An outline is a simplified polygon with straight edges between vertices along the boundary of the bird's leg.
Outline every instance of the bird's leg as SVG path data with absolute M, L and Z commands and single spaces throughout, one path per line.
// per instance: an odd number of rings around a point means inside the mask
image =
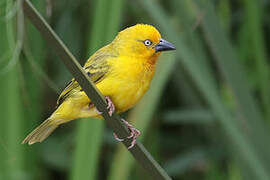
M 107 103 L 107 109 L 110 111 L 108 112 L 111 117 L 112 115 L 115 111 L 115 107 L 111 99 L 107 96 L 106 95 L 105 99 Z M 100 112 L 96 107 L 96 111 L 99 115 L 103 113 L 104 112 Z
M 123 122 L 127 127 L 130 131 L 130 136 L 126 137 L 129 139 L 132 138 L 132 140 L 131 145 L 127 148 L 130 149 L 136 144 L 136 140 L 139 135 L 140 137 L 141 132 L 137 129 L 135 128 L 125 120 L 123 119 L 121 119 Z M 118 138 L 118 137 L 114 132 L 113 134 L 116 140 L 121 142 L 125 139 Z
M 136 143 L 136 141 L 137 137 L 141 135 L 140 131 L 135 128 L 125 120 L 123 119 L 121 119 L 122 121 L 127 127 L 130 131 L 130 135 L 126 138 L 131 139 L 132 137 L 132 140 L 131 145 L 127 148 L 129 149 L 133 147 Z M 110 111 L 108 112 L 111 117 L 115 110 L 115 107 L 111 99 L 107 96 L 105 97 L 107 104 L 107 109 Z M 114 133 L 113 132 L 114 137 L 116 140 L 121 142 L 125 140 L 124 139 L 118 138 L 118 136 Z M 96 110 L 98 114 L 102 114 L 102 112 L 101 112 L 96 109 Z

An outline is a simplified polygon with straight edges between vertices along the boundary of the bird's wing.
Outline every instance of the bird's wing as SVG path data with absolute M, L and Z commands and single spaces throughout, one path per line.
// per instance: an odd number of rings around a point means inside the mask
M 105 47 L 96 52 L 93 56 L 91 56 L 85 64 L 84 69 L 92 81 L 96 84 L 102 81 L 110 70 L 110 67 L 107 62 L 108 59 L 116 57 L 117 56 L 112 53 L 109 52 L 111 51 L 106 51 L 106 45 Z M 77 92 L 82 91 L 82 88 L 80 87 L 78 82 L 73 78 L 67 85 L 60 95 L 57 101 L 57 107 L 68 97 Z

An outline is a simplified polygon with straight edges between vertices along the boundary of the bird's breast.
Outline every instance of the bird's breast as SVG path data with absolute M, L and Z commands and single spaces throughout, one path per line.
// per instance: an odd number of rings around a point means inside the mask
M 136 59 L 135 60 L 130 58 L 131 59 L 124 59 L 123 61 L 113 62 L 116 64 L 112 64 L 112 70 L 105 80 L 103 80 L 99 85 L 98 83 L 98 87 L 105 96 L 109 96 L 112 100 L 115 105 L 118 112 L 122 112 L 127 110 L 134 106 L 143 96 L 148 89 L 155 71 L 155 66 L 142 60 Z

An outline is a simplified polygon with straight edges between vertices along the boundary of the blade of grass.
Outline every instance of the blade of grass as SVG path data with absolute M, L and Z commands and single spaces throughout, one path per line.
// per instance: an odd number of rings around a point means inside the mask
M 0 125 L 0 160 L 1 158 L 0 165 L 0 179 L 8 179 L 7 174 L 8 176 L 7 167 L 8 160 L 9 155 L 6 144 L 7 136 L 7 131 L 6 133 L 7 128 L 8 118 L 8 114 L 6 110 L 6 104 L 8 100 L 9 95 L 6 87 L 5 86 L 8 82 L 8 78 L 7 74 L 2 74 L 1 72 L 0 77 L 0 82 L 1 86 L 0 91 L 0 96 L 1 100 L 0 107 L 1 116 Z M 10 56 L 10 52 L 11 52 L 8 44 L 6 28 L 7 24 L 6 20 L 2 19 L 0 19 L 0 32 L 1 36 L 0 37 L 0 41 L 3 43 L 0 43 L 0 51 L 6 53 L 6 56 Z M 1 57 L 0 62 L 1 68 L 2 64 L 6 62 L 6 57 L 2 56 L 0 56 Z M 4 7 L 2 7 L 1 10 L 3 9 L 4 11 Z M 3 6 L 5 5 L 4 3 Z
M 22 61 L 22 65 L 23 73 L 22 77 L 25 77 L 22 81 L 23 85 L 23 92 L 24 104 L 26 105 L 24 109 L 25 113 L 24 120 L 24 130 L 23 134 L 27 134 L 29 131 L 29 127 L 33 127 L 38 123 L 42 121 L 41 116 L 42 89 L 42 82 L 37 78 L 36 73 L 33 73 L 32 68 L 26 61 Z M 26 59 L 30 58 L 28 55 L 31 54 L 31 59 L 27 62 L 31 61 L 38 62 L 41 67 L 44 65 L 45 55 L 46 51 L 44 42 L 38 32 L 30 22 L 25 22 L 26 28 L 24 47 L 23 51 Z M 25 158 L 29 161 L 26 161 L 24 165 L 27 169 L 27 174 L 33 179 L 39 178 L 40 170 L 38 165 L 37 154 L 38 150 L 36 146 L 26 150 Z M 37 8 L 44 11 L 45 7 L 45 2 L 41 1 L 37 1 L 33 3 L 37 6 Z
M 142 134 L 139 139 L 143 140 L 147 130 L 151 125 L 151 121 L 154 114 L 157 106 L 160 101 L 160 98 L 163 91 L 165 85 L 168 80 L 170 74 L 173 69 L 176 59 L 173 54 L 167 54 L 161 56 L 158 62 L 158 68 L 155 74 L 153 81 L 149 90 L 138 105 L 134 109 L 131 113 L 129 117 L 129 121 L 137 128 L 142 132 Z M 108 179 L 111 180 L 124 179 L 128 179 L 131 171 L 134 164 L 134 161 L 128 153 L 122 146 L 119 145 L 113 158 Z
M 256 74 L 258 74 L 258 78 L 257 78 L 259 82 L 261 98 L 263 104 L 263 108 L 266 114 L 266 117 L 269 122 L 270 118 L 270 87 L 269 80 L 270 76 L 269 71 L 269 65 L 268 61 L 263 32 L 263 20 L 264 14 L 263 1 L 243 0 L 242 2 L 244 6 L 245 18 L 245 20 L 247 24 L 248 32 L 248 36 L 250 39 L 250 44 L 249 48 L 253 48 L 252 52 L 255 62 L 256 70 Z
M 176 177 L 176 176 L 180 176 L 186 172 L 187 171 L 193 168 L 198 164 L 207 161 L 209 154 L 208 149 L 200 147 L 199 147 L 191 149 L 187 152 L 184 152 L 180 154 L 176 157 L 167 161 L 164 165 L 164 167 L 170 175 Z
M 70 179 L 74 180 L 85 179 L 97 179 L 98 163 L 99 155 L 101 150 L 100 149 L 102 141 L 102 134 L 104 126 L 102 121 L 98 119 L 82 119 L 77 129 L 76 144 L 73 161 L 71 172 Z
M 115 0 L 112 2 L 113 1 L 108 1 L 109 7 L 110 7 L 107 16 L 107 23 L 105 23 L 107 28 L 110 30 L 105 32 L 105 43 L 108 43 L 112 41 L 119 29 L 120 23 L 121 25 L 121 20 L 123 19 L 121 15 L 122 15 L 124 4 L 125 3 L 124 0 Z
M 12 59 L 15 64 L 10 64 L 11 60 L 10 58 L 5 59 L 5 63 L 11 65 L 7 68 L 4 68 L 4 71 L 1 72 L 1 85 L 2 83 L 1 91 L 4 93 L 1 93 L 1 97 L 4 100 L 0 103 L 4 106 L 1 112 L 3 111 L 4 119 L 1 118 L 3 122 L 1 123 L 4 133 L 1 137 L 1 151 L 3 158 L 3 162 L 1 158 L 2 172 L 0 176 L 4 175 L 5 179 L 11 179 L 9 180 L 17 179 L 20 177 L 27 177 L 23 172 L 24 168 L 24 161 L 26 160 L 24 156 L 24 149 L 19 145 L 20 139 L 22 135 L 23 127 L 22 100 L 20 94 L 20 83 L 18 71 L 19 67 L 17 63 L 20 52 L 16 52 L 16 56 L 13 55 L 16 45 L 22 45 L 22 28 L 23 20 L 21 23 L 19 16 L 23 17 L 22 10 L 18 10 L 17 15 L 18 19 L 14 18 L 6 20 L 0 27 L 1 31 L 1 35 L 5 41 L 0 42 L 7 42 L 3 44 L 3 52 L 9 53 L 8 57 L 12 57 L 15 59 Z M 6 1 L 6 10 L 10 9 L 14 5 L 12 1 Z M 15 30 L 15 20 L 17 20 L 17 30 Z M 17 32 L 17 35 L 14 33 Z
M 193 108 L 195 109 L 185 109 L 187 110 L 181 109 L 175 110 L 171 110 L 164 112 L 163 117 L 165 121 L 165 123 L 178 125 L 183 124 L 206 124 L 213 123 L 215 117 L 213 113 L 209 110 L 200 108 L 201 109 L 197 109 Z
M 240 173 L 239 168 L 236 164 L 237 163 L 234 162 L 230 163 L 230 165 L 228 171 L 229 175 L 227 176 L 229 176 L 229 180 L 241 180 L 243 179 Z
M 220 1 L 218 5 L 218 9 L 217 13 L 219 16 L 220 21 L 221 19 L 221 25 L 223 30 L 228 34 L 229 34 L 231 29 L 230 30 L 231 26 L 231 4 L 229 0 L 223 0 L 225 1 Z
M 203 73 L 205 77 L 214 84 L 218 83 L 215 77 L 216 77 L 213 71 L 210 60 L 208 62 L 208 56 L 207 51 L 203 43 L 199 33 L 196 30 L 201 20 L 204 16 L 203 13 L 199 14 L 194 13 L 191 11 L 192 7 L 191 1 L 187 0 L 180 1 L 176 0 L 172 0 L 172 6 L 176 14 L 179 18 L 180 23 L 176 25 L 181 27 L 181 30 L 178 30 L 178 38 L 182 40 L 185 45 L 187 49 L 192 49 L 193 53 L 197 57 L 201 57 L 197 59 L 197 65 L 200 66 Z M 202 98 L 198 95 L 197 90 L 192 83 L 192 78 L 189 72 L 179 63 L 179 70 L 175 72 L 173 77 L 175 85 L 181 90 L 181 101 L 186 100 L 187 105 L 197 106 L 196 107 L 204 105 Z M 179 7 L 181 7 L 181 11 L 179 11 Z M 165 23 L 165 19 L 161 20 Z M 166 31 L 163 32 L 166 33 Z
M 87 119 L 80 122 L 79 126 L 77 130 L 78 134 L 76 140 L 77 143 L 74 158 L 74 164 L 72 168 L 71 175 L 70 179 L 74 180 L 85 179 L 97 179 L 98 164 L 99 154 L 100 154 L 103 137 L 104 127 L 104 121 L 96 119 Z M 91 32 L 89 38 L 89 43 L 90 52 L 93 53 L 94 52 L 105 44 L 104 40 L 105 41 L 112 40 L 107 37 L 114 36 L 119 28 L 120 16 L 116 15 L 121 13 L 122 1 L 123 0 L 112 3 L 110 0 L 102 0 L 96 1 L 94 14 L 90 11 L 89 17 L 94 16 L 93 24 L 92 22 L 91 26 Z M 106 27 L 106 21 L 110 22 Z M 110 8 L 111 3 L 114 8 Z M 104 34 L 106 35 L 106 39 L 104 39 Z
M 22 175 L 24 176 L 23 171 L 25 162 L 26 164 L 24 150 L 20 143 L 22 135 L 23 127 L 23 120 L 22 105 L 21 98 L 19 90 L 20 90 L 18 70 L 18 66 L 16 65 L 5 75 L 7 75 L 6 79 L 8 83 L 5 85 L 8 97 L 8 101 L 5 102 L 6 106 L 7 113 L 7 117 L 5 120 L 7 121 L 6 128 L 7 137 L 5 142 L 6 146 L 6 150 L 8 151 L 8 159 L 7 163 L 8 173 L 8 179 L 16 179 Z

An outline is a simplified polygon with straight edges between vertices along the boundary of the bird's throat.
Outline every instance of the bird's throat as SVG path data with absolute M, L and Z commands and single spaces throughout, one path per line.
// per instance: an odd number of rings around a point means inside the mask
M 147 61 L 149 64 L 154 66 L 155 65 L 160 54 L 161 53 L 155 53 L 154 55 L 150 57 Z

